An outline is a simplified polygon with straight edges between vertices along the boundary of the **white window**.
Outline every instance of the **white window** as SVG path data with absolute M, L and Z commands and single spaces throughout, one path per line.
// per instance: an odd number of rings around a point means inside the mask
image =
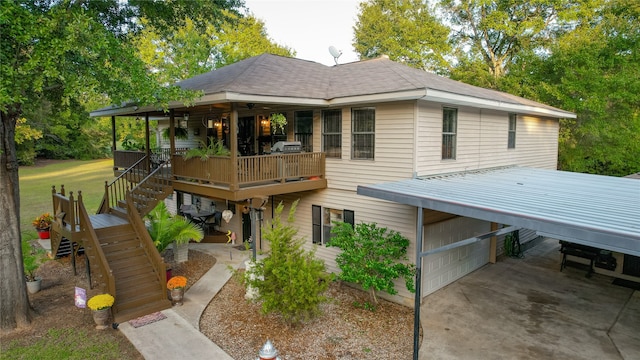
M 510 114 L 509 115 L 509 119 L 508 140 L 508 148 L 511 149 L 515 148 L 516 140 L 516 131 L 517 115 L 512 113 Z
M 352 159 L 374 159 L 375 139 L 375 108 L 360 108 L 358 109 L 352 109 Z
M 315 244 L 325 244 L 329 242 L 332 236 L 331 232 L 331 228 L 335 226 L 334 222 L 345 222 L 354 226 L 354 211 L 350 210 L 346 210 L 323 207 L 316 205 L 312 205 L 312 242 Z
M 442 159 L 456 159 L 456 147 L 457 125 L 457 109 L 451 108 L 443 108 L 443 121 L 442 144 Z

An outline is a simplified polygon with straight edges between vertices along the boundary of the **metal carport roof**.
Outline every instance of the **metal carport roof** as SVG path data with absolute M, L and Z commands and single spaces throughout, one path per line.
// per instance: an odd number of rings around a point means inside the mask
M 358 187 L 357 194 L 395 202 L 483 220 L 535 230 L 541 235 L 632 255 L 640 256 L 640 180 L 634 179 L 520 167 L 504 167 L 439 175 Z

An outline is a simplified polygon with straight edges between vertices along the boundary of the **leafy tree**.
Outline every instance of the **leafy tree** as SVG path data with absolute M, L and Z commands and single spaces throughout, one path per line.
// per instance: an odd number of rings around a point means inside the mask
M 203 229 L 187 219 L 178 215 L 172 215 L 167 209 L 165 204 L 162 200 L 147 216 L 149 220 L 148 232 L 160 254 L 174 241 L 178 244 L 185 244 L 192 240 L 199 243 L 204 237 Z
M 296 54 L 290 48 L 273 43 L 268 37 L 263 22 L 251 16 L 240 16 L 229 11 L 223 11 L 226 21 L 220 23 L 219 27 L 209 26 L 198 28 L 194 21 L 187 19 L 182 27 L 178 28 L 173 34 L 164 34 L 160 31 L 152 27 L 146 27 L 134 41 L 141 57 L 162 83 L 171 83 L 198 75 L 262 53 L 269 53 L 285 56 L 292 56 Z
M 342 280 L 361 285 L 365 290 L 369 290 L 373 303 L 377 305 L 376 291 L 384 291 L 390 294 L 397 294 L 394 283 L 395 279 L 404 278 L 408 291 L 415 292 L 414 282 L 415 265 L 401 262 L 407 259 L 406 254 L 410 241 L 398 232 L 379 227 L 374 223 L 369 224 L 363 223 L 356 225 L 354 229 L 349 223 L 337 222 L 331 230 L 333 236 L 327 246 L 339 247 L 342 251 L 335 259 L 342 272 L 337 276 Z
M 17 159 L 21 165 L 32 165 L 34 162 L 36 154 L 34 140 L 40 139 L 42 136 L 42 131 L 31 127 L 25 118 L 21 118 L 17 120 L 15 132 L 16 152 Z
M 325 266 L 323 261 L 314 258 L 314 251 L 307 252 L 303 249 L 304 239 L 296 239 L 297 229 L 291 225 L 294 221 L 294 216 L 298 201 L 291 205 L 287 219 L 288 225 L 282 222 L 281 217 L 284 207 L 281 202 L 276 208 L 274 217 L 270 224 L 263 229 L 263 238 L 268 241 L 270 250 L 266 257 L 262 260 L 257 262 L 253 268 L 245 273 L 244 280 L 247 285 L 258 290 L 257 300 L 262 302 L 262 313 L 279 313 L 286 322 L 296 323 L 306 320 L 320 313 L 319 305 L 328 300 L 323 294 L 328 287 L 329 276 L 325 271 Z
M 577 19 L 575 29 L 563 35 L 548 47 L 548 53 L 542 56 L 531 56 L 514 71 L 506 76 L 504 84 L 510 86 L 513 92 L 529 92 L 535 99 L 577 113 L 577 119 L 562 120 L 559 144 L 559 166 L 562 170 L 620 176 L 640 171 L 640 98 L 640 7 L 626 2 L 610 1 L 587 16 Z
M 415 0 L 375 0 L 361 3 L 357 21 L 354 30 L 354 41 L 353 46 L 362 59 L 369 59 L 378 57 L 382 55 L 388 55 L 391 60 L 402 62 L 415 68 L 437 72 L 445 72 L 448 67 L 446 57 L 449 53 L 451 48 L 447 40 L 449 33 L 449 28 L 444 25 L 435 17 L 425 1 Z
M 581 12 L 589 9 L 597 0 L 565 1 L 561 0 L 499 0 L 495 1 L 477 0 L 440 0 L 440 6 L 454 30 L 452 38 L 460 63 L 452 73 L 452 77 L 472 84 L 483 85 L 491 78 L 491 88 L 497 88 L 499 79 L 507 73 L 511 65 L 523 51 L 541 50 L 552 41 L 557 34 L 570 27 L 570 22 Z M 483 72 L 477 72 L 480 63 L 484 63 Z
M 14 139 L 17 121 L 27 112 L 34 111 L 49 102 L 56 113 L 67 111 L 86 94 L 106 94 L 113 103 L 135 102 L 141 105 L 166 106 L 169 100 L 181 99 L 194 96 L 176 87 L 161 86 L 150 74 L 127 39 L 141 27 L 140 18 L 149 18 L 170 33 L 175 24 L 181 25 L 190 14 L 198 14 L 197 22 L 221 21 L 221 10 L 227 6 L 231 8 L 239 4 L 234 0 L 176 0 L 165 2 L 137 0 L 123 1 L 109 0 L 76 1 L 66 0 L 15 0 L 0 2 L 0 186 L 3 190 L 0 195 L 0 226 L 3 230 L 0 234 L 0 272 L 5 277 L 0 287 L 0 329 L 11 329 L 29 322 L 29 307 L 21 258 L 19 218 L 20 208 L 17 153 Z

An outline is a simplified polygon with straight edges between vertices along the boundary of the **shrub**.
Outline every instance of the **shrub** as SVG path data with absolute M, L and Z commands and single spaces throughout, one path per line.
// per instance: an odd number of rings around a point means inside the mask
M 258 290 L 257 301 L 262 301 L 262 313 L 279 313 L 288 323 L 297 323 L 310 319 L 320 313 L 319 305 L 328 300 L 323 294 L 328 287 L 329 274 L 326 273 L 324 262 L 314 258 L 315 251 L 307 251 L 303 250 L 304 239 L 296 239 L 297 229 L 290 225 L 294 220 L 294 216 L 298 200 L 291 205 L 286 225 L 282 223 L 281 216 L 284 207 L 282 203 L 277 206 L 271 225 L 263 227 L 263 237 L 270 245 L 270 250 L 265 258 L 257 262 L 253 268 L 245 273 L 244 278 L 245 284 Z
M 370 292 L 373 303 L 377 305 L 376 291 L 384 291 L 390 294 L 398 294 L 393 280 L 400 278 L 405 279 L 407 289 L 411 292 L 415 292 L 414 283 L 415 265 L 398 262 L 407 259 L 406 254 L 409 240 L 396 231 L 390 231 L 386 228 L 380 228 L 374 223 L 369 224 L 363 223 L 356 225 L 355 230 L 349 223 L 336 222 L 331 231 L 333 235 L 330 242 L 327 246 L 334 246 L 343 250 L 335 259 L 342 272 L 337 276 L 342 280 L 358 284 Z

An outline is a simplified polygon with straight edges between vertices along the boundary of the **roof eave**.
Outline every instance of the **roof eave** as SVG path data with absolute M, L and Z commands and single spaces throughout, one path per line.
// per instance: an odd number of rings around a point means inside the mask
M 463 95 L 442 91 L 430 89 L 426 89 L 425 96 L 421 98 L 424 100 L 442 103 L 477 107 L 486 109 L 490 109 L 509 112 L 544 116 L 556 118 L 577 118 L 576 114 L 571 112 L 561 110 L 528 105 L 518 104 L 496 100 L 485 99 L 471 96 Z

